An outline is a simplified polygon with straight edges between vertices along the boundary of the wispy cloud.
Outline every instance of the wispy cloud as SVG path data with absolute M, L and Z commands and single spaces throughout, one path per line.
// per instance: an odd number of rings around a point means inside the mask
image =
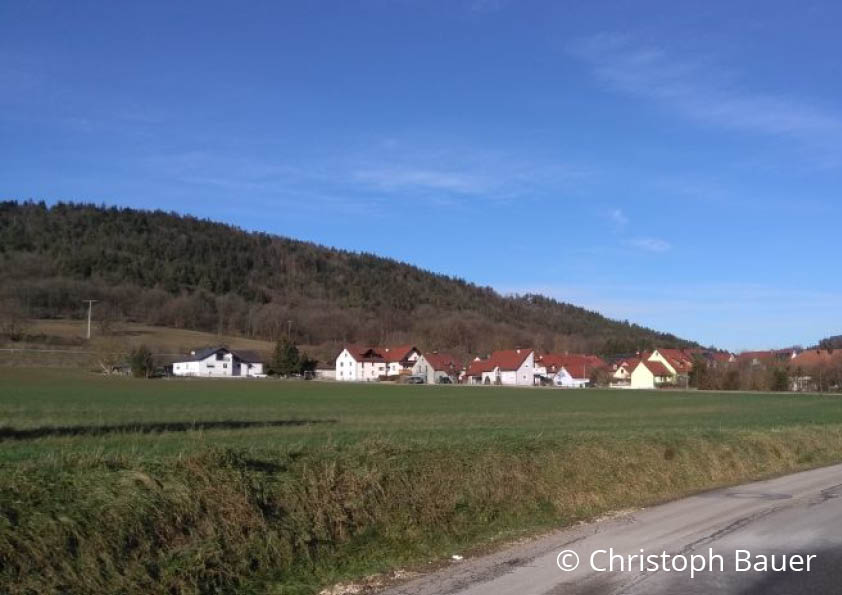
M 479 194 L 488 191 L 493 182 L 480 176 L 462 172 L 396 167 L 394 168 L 364 169 L 353 172 L 354 178 L 358 181 L 375 186 L 386 191 L 409 189 L 419 189 L 440 190 L 462 194 Z
M 628 217 L 624 213 L 621 209 L 617 208 L 618 209 L 613 209 L 608 212 L 608 217 L 618 230 L 622 230 L 628 225 L 629 221 Z
M 590 65 L 596 76 L 616 90 L 653 100 L 690 118 L 724 128 L 796 140 L 827 150 L 836 148 L 842 137 L 842 117 L 838 114 L 825 111 L 783 94 L 765 94 L 748 90 L 736 80 L 737 76 L 714 64 L 711 58 L 688 59 L 674 56 L 659 47 L 641 44 L 626 36 L 611 34 L 601 34 L 575 43 L 571 48 L 572 53 Z
M 390 138 L 345 156 L 342 160 L 349 171 L 340 174 L 352 183 L 383 194 L 398 193 L 423 198 L 456 200 L 468 198 L 480 198 L 498 201 L 506 201 L 555 192 L 568 188 L 574 180 L 580 183 L 592 173 L 568 163 L 553 162 L 511 154 L 507 152 L 466 146 L 460 142 L 416 143 Z
M 632 238 L 628 243 L 632 246 L 641 250 L 654 253 L 663 253 L 668 251 L 671 249 L 671 245 L 667 242 L 661 239 L 649 237 Z

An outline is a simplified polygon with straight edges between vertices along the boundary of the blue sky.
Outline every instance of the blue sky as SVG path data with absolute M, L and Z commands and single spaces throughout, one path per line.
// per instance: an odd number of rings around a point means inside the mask
M 841 6 L 837 3 L 646 2 L 576 3 L 488 0 L 373 0 L 358 2 L 1 2 L 0 7 L 0 198 L 71 200 L 174 210 L 347 249 L 372 251 L 509 292 L 533 291 L 733 350 L 804 344 L 841 331 L 838 232 L 842 207 Z

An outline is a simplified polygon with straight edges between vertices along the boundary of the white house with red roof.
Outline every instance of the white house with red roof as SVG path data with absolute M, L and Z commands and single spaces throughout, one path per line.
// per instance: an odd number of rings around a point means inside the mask
M 631 374 L 634 369 L 641 361 L 639 358 L 628 358 L 619 362 L 616 366 L 611 375 L 611 386 L 616 387 L 629 387 L 631 379 Z
M 411 375 L 413 367 L 422 353 L 414 345 L 400 345 L 402 346 L 386 347 L 379 350 L 387 364 L 386 376 L 398 376 L 403 373 Z
M 482 359 L 477 357 L 469 363 L 462 379 L 463 382 L 469 384 L 483 384 L 483 374 L 494 369 L 490 359 Z
M 347 345 L 336 358 L 336 380 L 357 382 L 364 381 L 377 381 L 381 375 L 386 375 L 387 363 L 380 353 L 371 347 L 356 345 Z
M 665 365 L 676 378 L 688 375 L 693 366 L 693 358 L 691 353 L 678 349 L 664 349 L 656 349 L 647 359 L 650 361 L 658 361 Z
M 532 349 L 520 349 L 495 351 L 487 360 L 477 359 L 470 363 L 466 375 L 468 382 L 474 384 L 483 384 L 529 386 L 534 385 L 535 365 L 535 355 Z
M 457 382 L 463 370 L 463 365 L 459 359 L 450 354 L 433 351 L 429 352 L 423 353 L 416 359 L 412 368 L 412 375 L 424 378 L 426 383 L 431 384 L 441 383 L 445 377 L 453 383 Z
M 674 375 L 672 371 L 661 361 L 648 359 L 650 360 L 641 360 L 633 370 L 630 377 L 630 388 L 635 389 L 653 389 L 660 386 L 673 383 Z
M 535 371 L 536 383 L 548 382 L 554 386 L 568 388 L 582 388 L 589 385 L 592 374 L 599 369 L 607 368 L 606 362 L 597 356 L 577 354 L 545 354 L 536 357 L 535 364 Z
M 382 376 L 397 376 L 403 373 L 410 373 L 413 365 L 420 355 L 420 351 L 412 345 L 392 347 L 372 347 L 356 345 L 347 345 L 336 358 L 336 381 L 377 381 Z

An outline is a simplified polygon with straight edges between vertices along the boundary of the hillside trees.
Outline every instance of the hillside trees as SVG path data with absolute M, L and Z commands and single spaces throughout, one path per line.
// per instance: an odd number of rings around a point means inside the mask
M 226 225 L 175 214 L 62 203 L 57 204 L 4 202 L 0 204 L 0 299 L 7 300 L 30 318 L 84 316 L 81 300 L 91 298 L 113 311 L 114 319 L 275 340 L 284 336 L 292 319 L 294 341 L 311 345 L 332 345 L 350 342 L 410 341 L 423 347 L 475 354 L 515 345 L 549 347 L 601 353 L 631 352 L 642 348 L 691 346 L 689 342 L 633 324 L 609 320 L 596 313 L 538 295 L 502 296 L 491 289 L 369 254 L 343 251 L 261 233 L 249 233 Z

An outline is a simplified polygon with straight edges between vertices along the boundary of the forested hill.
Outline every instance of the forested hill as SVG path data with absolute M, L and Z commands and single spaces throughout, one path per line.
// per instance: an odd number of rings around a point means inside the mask
M 100 320 L 128 320 L 198 330 L 225 332 L 272 339 L 291 329 L 301 343 L 324 345 L 353 341 L 370 343 L 411 342 L 425 348 L 449 348 L 465 354 L 518 345 L 557 350 L 579 350 L 606 353 L 627 352 L 646 347 L 690 345 L 686 341 L 633 324 L 611 320 L 585 309 L 537 295 L 504 297 L 493 290 L 375 255 L 349 252 L 262 233 L 251 233 L 223 224 L 170 213 L 88 205 L 0 202 L 0 296 L 6 310 L 15 309 L 31 317 L 79 317 L 84 311 L 81 299 L 98 298 L 97 315 Z

